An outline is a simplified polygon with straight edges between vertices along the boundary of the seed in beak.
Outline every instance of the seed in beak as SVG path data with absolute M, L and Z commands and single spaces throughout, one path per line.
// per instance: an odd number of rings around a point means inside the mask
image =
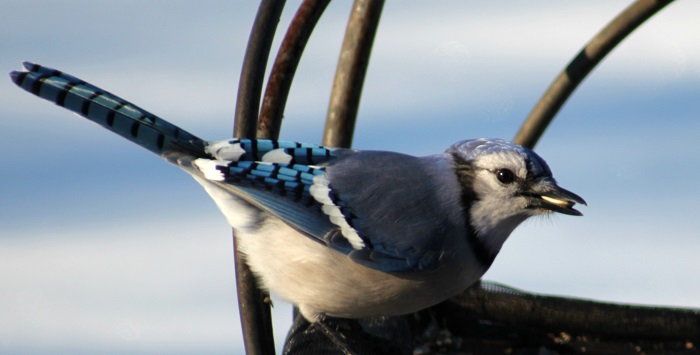
M 574 204 L 573 203 L 568 201 L 556 199 L 551 197 L 545 196 L 540 196 L 543 200 L 549 203 L 563 207 L 570 207 Z

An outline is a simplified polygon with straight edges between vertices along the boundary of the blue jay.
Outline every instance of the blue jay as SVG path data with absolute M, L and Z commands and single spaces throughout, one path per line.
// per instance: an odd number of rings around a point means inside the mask
M 72 111 L 163 157 L 187 172 L 207 191 L 236 232 L 239 247 L 262 286 L 298 306 L 304 317 L 313 322 L 323 315 L 348 318 L 406 314 L 431 306 L 459 293 L 479 279 L 491 265 L 505 240 L 518 225 L 530 216 L 556 212 L 571 215 L 582 215 L 573 205 L 586 203 L 581 197 L 558 186 L 546 162 L 531 150 L 501 139 L 472 139 L 455 143 L 442 154 L 418 157 L 393 152 L 334 149 L 312 144 L 258 139 L 232 139 L 216 142 L 208 142 L 108 92 L 60 71 L 25 62 L 26 71 L 15 71 L 10 74 L 13 81 L 23 89 Z

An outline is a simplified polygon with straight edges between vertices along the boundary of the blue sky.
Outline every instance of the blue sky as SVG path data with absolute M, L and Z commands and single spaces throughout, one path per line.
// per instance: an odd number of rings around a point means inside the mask
M 0 353 L 237 353 L 242 351 L 233 280 L 230 231 L 212 202 L 188 176 L 145 151 L 99 127 L 17 89 L 8 79 L 0 81 L 0 148 L 7 153 L 0 158 Z M 529 221 L 514 232 L 485 278 L 529 291 L 621 302 L 700 307 L 698 202 L 700 198 L 700 25 L 696 20 L 700 2 L 679 0 L 666 8 L 613 51 L 572 96 L 536 149 L 548 161 L 561 185 L 583 196 L 589 203 L 582 218 L 555 216 Z M 580 47 L 631 1 L 541 2 L 496 1 L 388 2 L 385 7 L 368 72 L 355 137 L 356 148 L 392 150 L 421 155 L 442 151 L 456 140 L 477 137 L 511 138 L 543 90 Z M 71 73 L 117 94 L 204 138 L 217 139 L 229 137 L 241 60 L 257 4 L 253 1 L 61 1 L 6 0 L 0 3 L 0 67 L 8 73 L 26 59 Z M 311 39 L 292 89 L 282 133 L 284 139 L 318 142 L 350 2 L 338 1 L 331 4 Z M 274 308 L 279 344 L 289 324 L 289 306 L 278 300 Z M 289 1 L 280 26 L 283 31 L 299 1 Z

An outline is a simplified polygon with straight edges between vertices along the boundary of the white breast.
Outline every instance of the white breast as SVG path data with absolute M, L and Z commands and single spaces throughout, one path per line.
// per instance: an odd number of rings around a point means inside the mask
M 447 272 L 443 269 L 403 277 L 386 273 L 357 264 L 348 257 L 302 235 L 274 217 L 269 217 L 262 227 L 253 233 L 241 233 L 237 235 L 240 250 L 246 254 L 249 265 L 266 288 L 297 305 L 308 320 L 314 320 L 320 312 L 336 317 L 355 318 L 382 315 L 394 315 L 410 313 L 440 302 L 460 292 L 477 280 L 483 274 L 471 253 L 466 252 L 461 262 L 443 266 L 456 268 Z
M 201 178 L 196 178 L 205 188 L 236 231 L 237 246 L 247 256 L 246 260 L 264 288 L 297 305 L 304 316 L 312 322 L 321 313 L 336 317 L 355 318 L 384 315 L 395 315 L 411 313 L 438 303 L 462 291 L 476 281 L 485 271 L 468 248 L 466 238 L 456 238 L 452 245 L 446 246 L 453 256 L 444 261 L 438 269 L 427 272 L 404 274 L 390 274 L 360 265 L 345 255 L 329 248 L 301 234 L 277 218 L 258 209 Z

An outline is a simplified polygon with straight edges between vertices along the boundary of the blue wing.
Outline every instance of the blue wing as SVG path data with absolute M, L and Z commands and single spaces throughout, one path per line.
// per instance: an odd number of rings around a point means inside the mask
M 351 255 L 357 262 L 382 270 L 393 271 L 410 271 L 435 269 L 445 255 L 454 252 L 445 248 L 447 239 L 467 237 L 467 228 L 461 203 L 461 191 L 449 157 L 441 155 L 420 158 L 402 154 L 389 152 L 360 151 L 330 162 L 326 169 L 335 196 L 344 206 L 348 221 L 368 242 L 370 253 Z
M 225 177 L 219 185 L 244 198 L 253 204 L 277 216 L 294 228 L 313 239 L 347 255 L 360 264 L 387 272 L 402 272 L 434 269 L 445 253 L 443 241 L 454 233 L 463 233 L 466 238 L 466 229 L 445 209 L 456 207 L 461 212 L 460 206 L 444 206 L 435 192 L 444 186 L 429 173 L 424 159 L 390 152 L 360 152 L 340 150 L 325 164 L 317 168 L 301 164 L 286 164 L 245 161 L 231 162 L 217 168 Z M 328 201 L 313 193 L 312 188 L 319 183 L 318 176 L 328 183 Z M 357 233 L 358 241 L 344 231 L 348 227 Z M 337 214 L 329 213 L 329 208 Z
M 236 161 L 215 167 L 223 174 L 223 180 L 218 182 L 214 181 L 219 187 L 243 198 L 250 203 L 275 215 L 300 232 L 314 240 L 346 254 L 353 252 L 353 248 L 347 239 L 343 237 L 337 225 L 332 222 L 328 215 L 323 212 L 323 205 L 312 196 L 311 189 L 314 184 L 314 178 L 325 174 L 324 168 L 298 164 L 292 164 L 270 163 L 258 161 Z

